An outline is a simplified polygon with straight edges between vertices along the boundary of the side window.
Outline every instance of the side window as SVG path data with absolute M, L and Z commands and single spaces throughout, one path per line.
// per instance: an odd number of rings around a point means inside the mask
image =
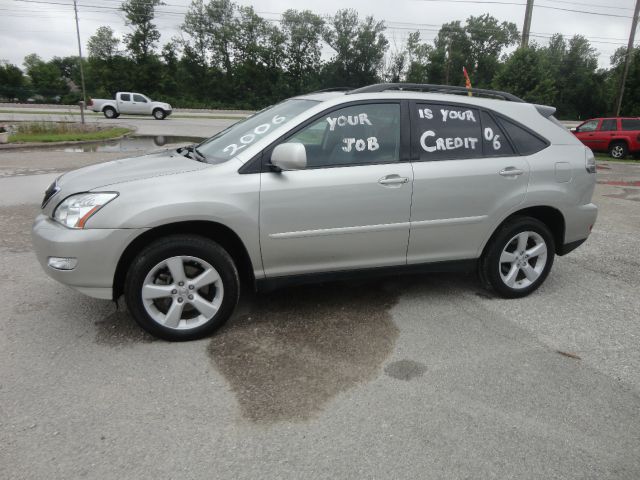
M 434 104 L 416 103 L 412 115 L 414 128 L 412 143 L 413 158 L 417 157 L 422 161 L 477 158 L 482 157 L 481 124 L 478 110 L 461 106 L 453 106 Z
M 599 120 L 590 120 L 592 121 L 588 121 L 581 125 L 575 130 L 578 132 L 592 132 L 596 130 L 598 125 Z
M 285 140 L 289 143 L 302 143 L 305 147 L 307 155 L 307 164 L 309 168 L 376 163 L 398 162 L 400 157 L 400 105 L 395 103 L 371 104 L 352 106 L 328 113 L 318 120 Z
M 131 97 L 130 94 L 126 93 L 128 94 L 121 94 L 120 99 L 120 100 L 124 102 L 128 102 L 131 101 Z
M 604 121 L 603 119 L 600 129 L 602 131 L 616 131 L 617 129 L 617 119 L 605 119 Z
M 512 147 L 501 129 L 493 119 L 489 113 L 482 111 L 481 113 L 482 131 L 482 149 L 484 156 L 488 157 L 493 156 L 512 155 L 514 152 Z
M 136 94 L 134 94 L 133 97 L 133 101 L 143 103 L 147 103 L 147 101 L 143 96 Z
M 497 120 L 509 136 L 518 152 L 522 155 L 531 155 L 547 147 L 547 143 L 537 136 L 512 122 L 501 117 Z
M 621 120 L 622 126 L 622 130 L 629 131 L 633 131 L 640 130 L 640 119 L 623 119 Z

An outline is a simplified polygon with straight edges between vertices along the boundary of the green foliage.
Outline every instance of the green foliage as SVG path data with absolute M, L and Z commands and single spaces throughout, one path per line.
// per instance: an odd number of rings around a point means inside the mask
M 93 140 L 104 140 L 122 136 L 130 132 L 130 129 L 118 127 L 110 128 L 99 128 L 92 125 L 85 125 L 72 123 L 56 122 L 31 122 L 18 125 L 17 131 L 9 136 L 9 143 L 42 142 L 55 142 L 70 141 Z
M 598 69 L 597 52 L 583 36 L 567 39 L 557 33 L 545 47 L 534 45 L 505 54 L 507 50 L 519 41 L 519 33 L 514 23 L 502 22 L 488 14 L 443 24 L 432 43 L 423 41 L 419 32 L 410 33 L 405 44 L 390 51 L 384 23 L 371 17 L 360 18 L 354 9 L 339 10 L 332 16 L 322 17 L 309 10 L 286 10 L 278 23 L 263 18 L 252 8 L 227 0 L 191 0 L 178 36 L 159 47 L 160 35 L 154 21 L 156 7 L 163 5 L 162 0 L 125 0 L 121 7 L 131 32 L 123 38 L 124 51 L 119 51 L 120 41 L 109 26 L 99 27 L 88 43 L 88 57 L 84 65 L 87 92 L 90 97 L 112 98 L 117 91 L 139 91 L 178 107 L 259 109 L 287 97 L 323 88 L 342 86 L 357 87 L 381 81 L 464 85 L 463 66 L 467 68 L 474 87 L 504 89 L 533 102 L 557 106 L 559 117 L 577 119 L 613 113 L 626 49 L 620 48 L 612 58 L 612 67 L 607 70 Z M 71 87 L 80 85 L 78 58 L 74 57 L 55 58 L 46 63 L 33 53 L 25 58 L 25 75 L 15 66 L 0 62 L 0 97 L 75 103 L 80 94 Z M 640 115 L 640 49 L 634 49 L 621 112 L 626 115 Z M 331 57 L 323 60 L 323 49 L 327 45 L 333 52 Z
M 520 48 L 508 57 L 501 70 L 495 77 L 493 83 L 496 89 L 507 91 L 516 95 L 530 102 L 540 104 L 553 104 L 556 96 L 555 79 L 548 74 L 550 69 L 549 60 L 543 50 L 534 45 L 528 48 Z
M 0 62 L 0 98 L 11 100 L 16 99 L 23 101 L 28 98 L 28 92 L 25 86 L 26 84 L 26 79 L 22 71 L 17 66 L 4 62 Z
M 349 86 L 356 87 L 378 82 L 380 68 L 389 42 L 384 35 L 385 26 L 383 22 L 376 22 L 374 18 L 370 16 L 361 21 L 356 11 L 351 9 L 345 9 L 337 12 L 333 18 L 328 19 L 324 35 L 325 42 L 335 51 L 335 55 L 325 66 L 323 74 L 326 83 L 330 86 Z
M 88 40 L 88 52 L 89 58 L 104 60 L 108 60 L 112 58 L 117 54 L 117 50 L 120 40 L 114 36 L 113 30 L 107 26 L 102 26 L 97 29 L 95 34 Z

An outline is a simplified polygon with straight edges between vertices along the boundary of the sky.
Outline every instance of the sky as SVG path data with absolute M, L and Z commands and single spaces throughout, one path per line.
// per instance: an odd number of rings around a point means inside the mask
M 280 13 L 288 9 L 311 10 L 319 14 L 331 15 L 341 8 L 354 8 L 361 17 L 369 15 L 385 21 L 392 50 L 401 48 L 409 33 L 418 29 L 424 41 L 432 41 L 442 23 L 458 20 L 463 21 L 470 16 L 489 13 L 501 21 L 512 21 L 522 31 L 526 0 L 331 0 L 325 0 L 319 3 L 308 0 L 234 0 L 237 4 L 251 6 L 265 18 L 277 20 Z M 72 0 L 0 0 L 0 59 L 21 67 L 24 56 L 35 52 L 45 60 L 58 56 L 77 55 L 78 51 Z M 535 0 L 531 28 L 531 40 L 544 46 L 552 33 L 561 33 L 570 36 L 580 34 L 588 38 L 599 53 L 599 67 L 609 67 L 611 54 L 619 47 L 627 45 L 635 0 Z M 85 51 L 88 38 L 102 25 L 109 25 L 120 38 L 128 32 L 122 12 L 117 11 L 122 0 L 78 0 L 79 19 L 82 44 Z M 166 5 L 158 8 L 156 23 L 162 35 L 161 44 L 180 34 L 179 27 L 190 0 L 164 0 Z M 324 56 L 331 57 L 332 50 L 325 45 Z M 636 38 L 636 45 L 640 44 L 640 33 Z M 582 13 L 566 10 L 578 10 L 592 13 Z

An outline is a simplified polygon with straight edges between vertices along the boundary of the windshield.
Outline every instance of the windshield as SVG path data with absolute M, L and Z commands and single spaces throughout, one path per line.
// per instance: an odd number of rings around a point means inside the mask
M 291 99 L 262 110 L 240 122 L 236 123 L 200 144 L 197 148 L 199 153 L 204 154 L 208 163 L 220 163 L 233 157 L 272 130 L 287 123 L 301 113 L 316 105 L 317 101 L 311 100 Z

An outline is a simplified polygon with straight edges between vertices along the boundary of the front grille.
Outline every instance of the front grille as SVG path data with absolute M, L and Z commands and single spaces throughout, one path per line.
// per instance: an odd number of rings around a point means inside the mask
M 60 188 L 57 184 L 57 180 L 56 180 L 49 186 L 45 192 L 44 198 L 41 205 L 41 208 L 44 209 L 47 204 L 52 197 L 60 190 Z

